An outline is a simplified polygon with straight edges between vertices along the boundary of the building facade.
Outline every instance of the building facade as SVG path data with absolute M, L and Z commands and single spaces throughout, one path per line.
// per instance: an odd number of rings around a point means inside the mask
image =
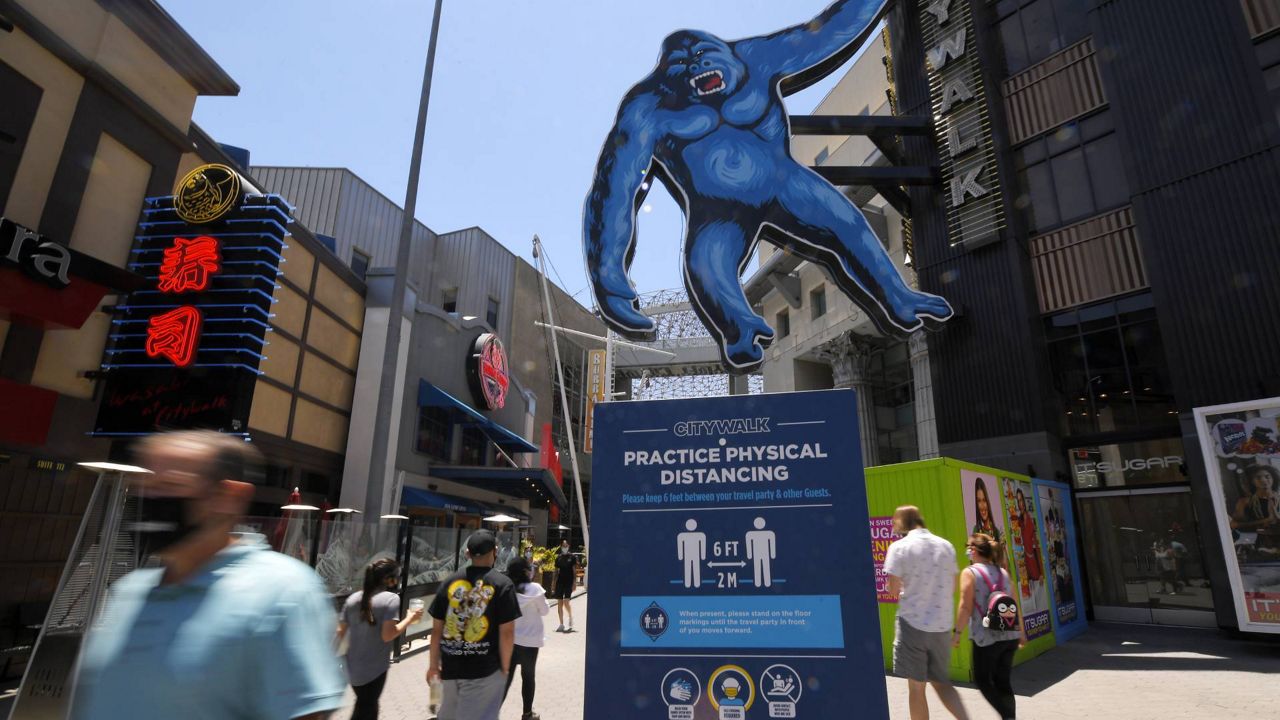
M 0 181 L 0 407 L 0 523 L 0 576 L 1 642 L 11 645 L 9 617 L 43 617 L 95 486 L 96 476 L 76 466 L 80 462 L 128 459 L 135 436 L 168 428 L 205 426 L 192 418 L 210 405 L 185 389 L 218 350 L 210 334 L 191 346 L 190 371 L 175 369 L 164 389 L 147 382 L 136 358 L 119 353 L 127 335 L 137 338 L 139 298 L 157 295 L 156 235 L 149 220 L 189 172 L 210 162 L 232 167 L 250 196 L 254 183 L 221 146 L 190 121 L 196 97 L 237 95 L 239 87 L 156 3 L 144 1 L 51 0 L 0 3 Z M 236 431 L 262 449 L 269 466 L 257 489 L 254 513 L 276 516 L 298 486 L 305 501 L 320 505 L 337 501 L 364 309 L 364 284 L 302 226 L 281 222 L 280 275 L 260 278 L 254 293 L 273 308 L 244 371 L 244 391 L 215 401 L 238 411 Z
M 230 77 L 166 15 L 151 3 L 102 3 L 85 0 L 0 3 L 0 173 L 0 401 L 0 526 L 0 618 L 0 642 L 9 647 L 17 630 L 8 623 L 13 616 L 42 618 L 94 488 L 95 475 L 77 468 L 76 462 L 107 460 L 112 442 L 92 437 L 103 385 L 98 373 L 113 318 L 102 308 L 145 281 L 128 267 L 135 229 L 145 196 L 170 193 L 182 158 L 194 148 L 188 134 L 191 111 L 199 95 L 234 95 L 239 90 Z
M 1255 309 L 1280 307 L 1280 296 L 1264 275 L 1280 253 L 1273 237 L 1280 224 L 1280 5 L 1270 0 L 1174 0 L 1155 4 L 1137 0 L 957 0 L 899 3 L 889 20 L 895 103 L 899 114 L 934 117 L 935 138 L 903 141 L 910 162 L 940 167 L 941 187 L 912 190 L 914 261 L 922 289 L 946 296 L 961 312 L 928 340 L 940 454 L 1075 483 L 1088 597 L 1096 619 L 1234 627 L 1236 623 L 1213 506 L 1191 412 L 1196 407 L 1280 395 L 1276 314 Z M 1183 591 L 1160 593 L 1154 545 L 1163 539 L 1182 544 Z
M 847 387 L 858 390 L 862 453 L 868 466 L 937 457 L 938 449 L 930 390 L 929 358 L 923 332 L 906 341 L 879 334 L 871 320 L 831 282 L 823 270 L 764 243 L 760 246 L 759 269 L 747 282 L 747 295 L 776 330 L 776 341 L 766 350 L 763 373 L 765 393 Z M 813 115 L 892 115 L 891 80 L 886 68 L 888 32 L 874 39 L 814 111 Z M 844 188 L 859 207 L 909 285 L 917 286 L 910 249 L 910 228 L 902 215 L 871 188 Z M 794 136 L 790 147 L 796 160 L 810 166 L 885 166 L 889 161 L 867 136 Z
M 395 373 L 401 379 L 393 414 L 392 463 L 388 464 L 380 513 L 404 512 L 418 524 L 449 528 L 475 527 L 488 515 L 505 514 L 517 517 L 521 535 L 545 542 L 547 527 L 575 520 L 567 495 L 573 492 L 559 391 L 548 332 L 535 323 L 547 321 L 540 273 L 478 227 L 438 234 L 415 220 L 407 277 L 409 298 L 400 313 L 402 344 Z M 352 430 L 348 438 L 341 505 L 365 509 L 374 419 L 378 411 L 378 387 L 384 365 L 395 249 L 403 216 L 401 208 L 345 168 L 254 167 L 254 176 L 295 205 L 298 218 L 327 236 L 336 256 L 370 279 Z M 496 406 L 476 386 L 478 343 L 496 339 L 505 352 L 504 401 Z M 560 344 L 571 401 L 571 428 L 581 438 L 583 340 L 560 336 Z M 561 289 L 548 282 L 556 323 L 602 337 L 603 325 Z M 547 452 L 560 451 L 566 468 L 563 478 L 554 478 L 544 462 Z M 589 475 L 589 455 L 579 458 L 584 477 Z

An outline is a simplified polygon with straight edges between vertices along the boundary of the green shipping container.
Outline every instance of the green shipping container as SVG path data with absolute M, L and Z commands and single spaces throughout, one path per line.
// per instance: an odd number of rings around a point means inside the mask
M 919 508 L 930 531 L 954 544 L 960 568 L 969 564 L 964 551 L 969 534 L 980 528 L 1007 543 L 1007 567 L 1017 589 L 1030 643 L 1016 654 L 1015 665 L 1050 650 L 1056 643 L 1052 627 L 1045 571 L 1044 551 L 1040 543 L 1029 477 L 946 458 L 929 460 L 866 469 L 867 494 L 879 596 L 879 616 L 886 670 L 891 669 L 896 603 L 884 590 L 887 585 L 881 571 L 885 553 L 892 541 L 891 518 L 896 507 L 912 504 Z M 960 648 L 952 651 L 950 662 L 952 680 L 971 681 L 971 646 L 966 628 Z M 981 510 L 983 495 L 987 499 L 985 515 Z

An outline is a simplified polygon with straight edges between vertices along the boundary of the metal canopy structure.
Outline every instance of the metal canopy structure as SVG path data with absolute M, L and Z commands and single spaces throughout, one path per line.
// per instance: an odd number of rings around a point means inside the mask
M 674 354 L 670 359 L 657 353 L 637 351 L 621 346 L 615 350 L 614 373 L 623 388 L 629 387 L 632 400 L 669 399 L 730 394 L 731 380 L 721 363 L 719 348 L 691 307 L 687 294 L 683 289 L 667 289 L 640 295 L 640 307 L 644 313 L 655 320 L 657 335 L 656 341 L 637 344 Z M 748 392 L 757 393 L 764 391 L 762 376 L 753 375 L 748 378 Z

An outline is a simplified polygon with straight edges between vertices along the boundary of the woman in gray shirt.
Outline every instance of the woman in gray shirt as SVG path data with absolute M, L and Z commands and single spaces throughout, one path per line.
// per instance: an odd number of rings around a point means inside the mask
M 351 595 L 346 602 L 338 626 L 338 640 L 349 636 L 349 645 L 345 658 L 348 677 L 357 698 L 351 720 L 374 720 L 378 717 L 379 699 L 386 681 L 392 642 L 410 626 L 421 618 L 423 609 L 415 609 L 400 621 L 400 599 L 395 590 L 399 585 L 400 566 L 393 559 L 383 558 L 373 562 L 366 568 L 362 590 Z
M 1012 720 L 1016 717 L 1015 696 L 1010 682 L 1015 652 L 1027 642 L 1023 627 L 1021 609 L 1018 609 L 1017 629 L 1004 631 L 988 628 L 983 623 L 992 593 L 999 590 L 1016 599 L 1014 587 L 1005 568 L 1004 546 L 988 535 L 979 533 L 970 536 L 966 549 L 971 565 L 960 574 L 960 598 L 957 608 L 956 629 L 953 635 L 953 646 L 959 647 L 963 627 L 967 622 L 973 649 L 972 662 L 974 681 L 985 698 L 1004 720 Z

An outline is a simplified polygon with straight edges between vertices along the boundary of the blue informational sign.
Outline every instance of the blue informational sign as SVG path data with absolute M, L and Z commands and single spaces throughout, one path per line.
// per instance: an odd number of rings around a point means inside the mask
M 1069 486 L 1060 482 L 1037 479 L 1032 479 L 1044 557 L 1047 562 L 1046 575 L 1053 602 L 1052 621 L 1058 644 L 1063 643 L 1085 631 L 1087 627 L 1073 513 Z
M 826 391 L 665 401 L 604 403 L 596 409 L 593 466 L 586 717 L 621 720 L 645 718 L 743 720 L 770 718 L 888 718 L 866 500 L 854 391 Z

